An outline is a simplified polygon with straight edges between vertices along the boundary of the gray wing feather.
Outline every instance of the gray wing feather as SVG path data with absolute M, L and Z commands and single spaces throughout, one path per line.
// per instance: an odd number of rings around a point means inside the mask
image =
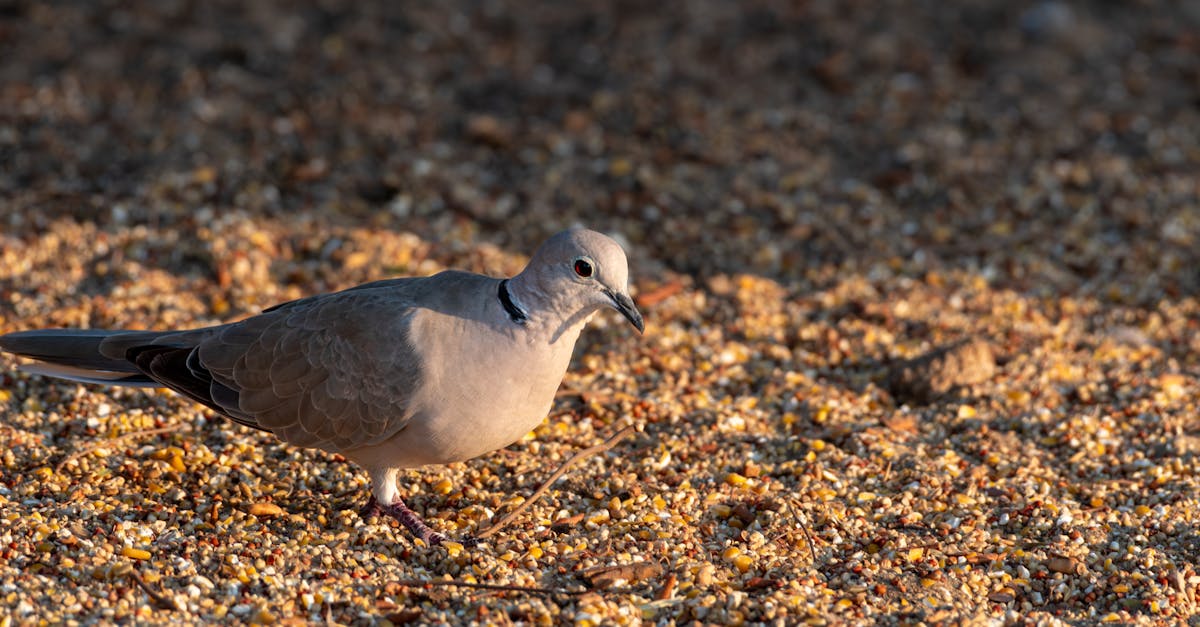
M 437 306 L 450 295 L 464 299 L 462 285 L 487 283 L 487 278 L 461 273 L 445 273 L 436 277 L 379 281 L 340 292 L 289 302 L 237 323 L 178 332 L 68 330 L 52 329 L 0 335 L 0 349 L 40 361 L 25 367 L 31 371 L 80 381 L 118 385 L 163 385 L 224 414 L 236 422 L 273 432 L 289 443 L 341 451 L 381 443 L 405 427 L 413 412 L 410 404 L 422 376 L 421 362 L 410 340 L 411 321 L 418 308 Z
M 197 344 L 198 360 L 212 378 L 212 400 L 230 414 L 272 432 L 292 444 L 338 451 L 378 444 L 403 429 L 411 414 L 408 403 L 421 377 L 419 362 L 408 337 L 414 307 L 394 288 L 404 286 L 391 283 L 384 290 L 353 290 L 299 301 L 219 330 Z

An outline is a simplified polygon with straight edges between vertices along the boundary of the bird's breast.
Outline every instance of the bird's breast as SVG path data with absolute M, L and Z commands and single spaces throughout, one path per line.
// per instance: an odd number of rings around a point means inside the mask
M 462 326 L 448 342 L 438 343 L 446 352 L 425 360 L 426 372 L 421 398 L 414 399 L 417 411 L 406 431 L 420 432 L 427 445 L 424 453 L 436 459 L 425 463 L 442 463 L 466 460 L 504 447 L 518 440 L 539 424 L 547 415 L 567 367 L 577 335 L 560 337 L 558 343 L 530 342 L 527 337 L 504 328 Z

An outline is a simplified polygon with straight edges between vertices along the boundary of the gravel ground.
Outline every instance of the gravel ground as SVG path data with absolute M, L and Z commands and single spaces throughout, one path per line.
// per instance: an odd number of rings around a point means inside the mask
M 43 623 L 575 623 L 1071 623 L 1200 624 L 1200 300 L 1200 10 L 1194 2 L 855 1 L 634 3 L 560 2 L 36 2 L 0 1 L 0 332 L 43 326 L 182 327 L 235 319 L 280 301 L 390 276 L 457 268 L 512 274 L 543 237 L 573 222 L 618 234 L 628 246 L 648 332 L 639 338 L 610 316 L 587 332 L 550 419 L 518 444 L 473 462 L 410 473 L 409 502 L 438 528 L 465 535 L 512 509 L 567 457 L 633 423 L 638 433 L 579 465 L 505 532 L 478 548 L 416 546 L 391 521 L 359 519 L 367 477 L 337 457 L 289 447 L 221 420 L 172 394 L 79 386 L 18 374 L 0 357 L 0 627 Z

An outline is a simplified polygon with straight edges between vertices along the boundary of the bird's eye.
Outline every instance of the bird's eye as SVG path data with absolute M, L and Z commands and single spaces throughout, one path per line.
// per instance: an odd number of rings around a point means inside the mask
M 579 276 L 583 278 L 590 278 L 593 274 L 594 271 L 592 265 L 586 260 L 581 258 L 575 260 L 573 266 L 574 272 Z

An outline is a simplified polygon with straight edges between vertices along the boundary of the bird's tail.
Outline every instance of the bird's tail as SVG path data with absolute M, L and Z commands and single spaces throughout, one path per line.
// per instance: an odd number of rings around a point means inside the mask
M 88 383 L 130 386 L 156 386 L 161 385 L 136 368 L 135 364 L 123 357 L 128 348 L 151 343 L 165 333 L 150 331 L 134 331 L 78 329 L 45 329 L 26 331 L 0 335 L 0 351 L 36 360 L 32 363 L 20 365 L 20 369 L 27 372 Z

